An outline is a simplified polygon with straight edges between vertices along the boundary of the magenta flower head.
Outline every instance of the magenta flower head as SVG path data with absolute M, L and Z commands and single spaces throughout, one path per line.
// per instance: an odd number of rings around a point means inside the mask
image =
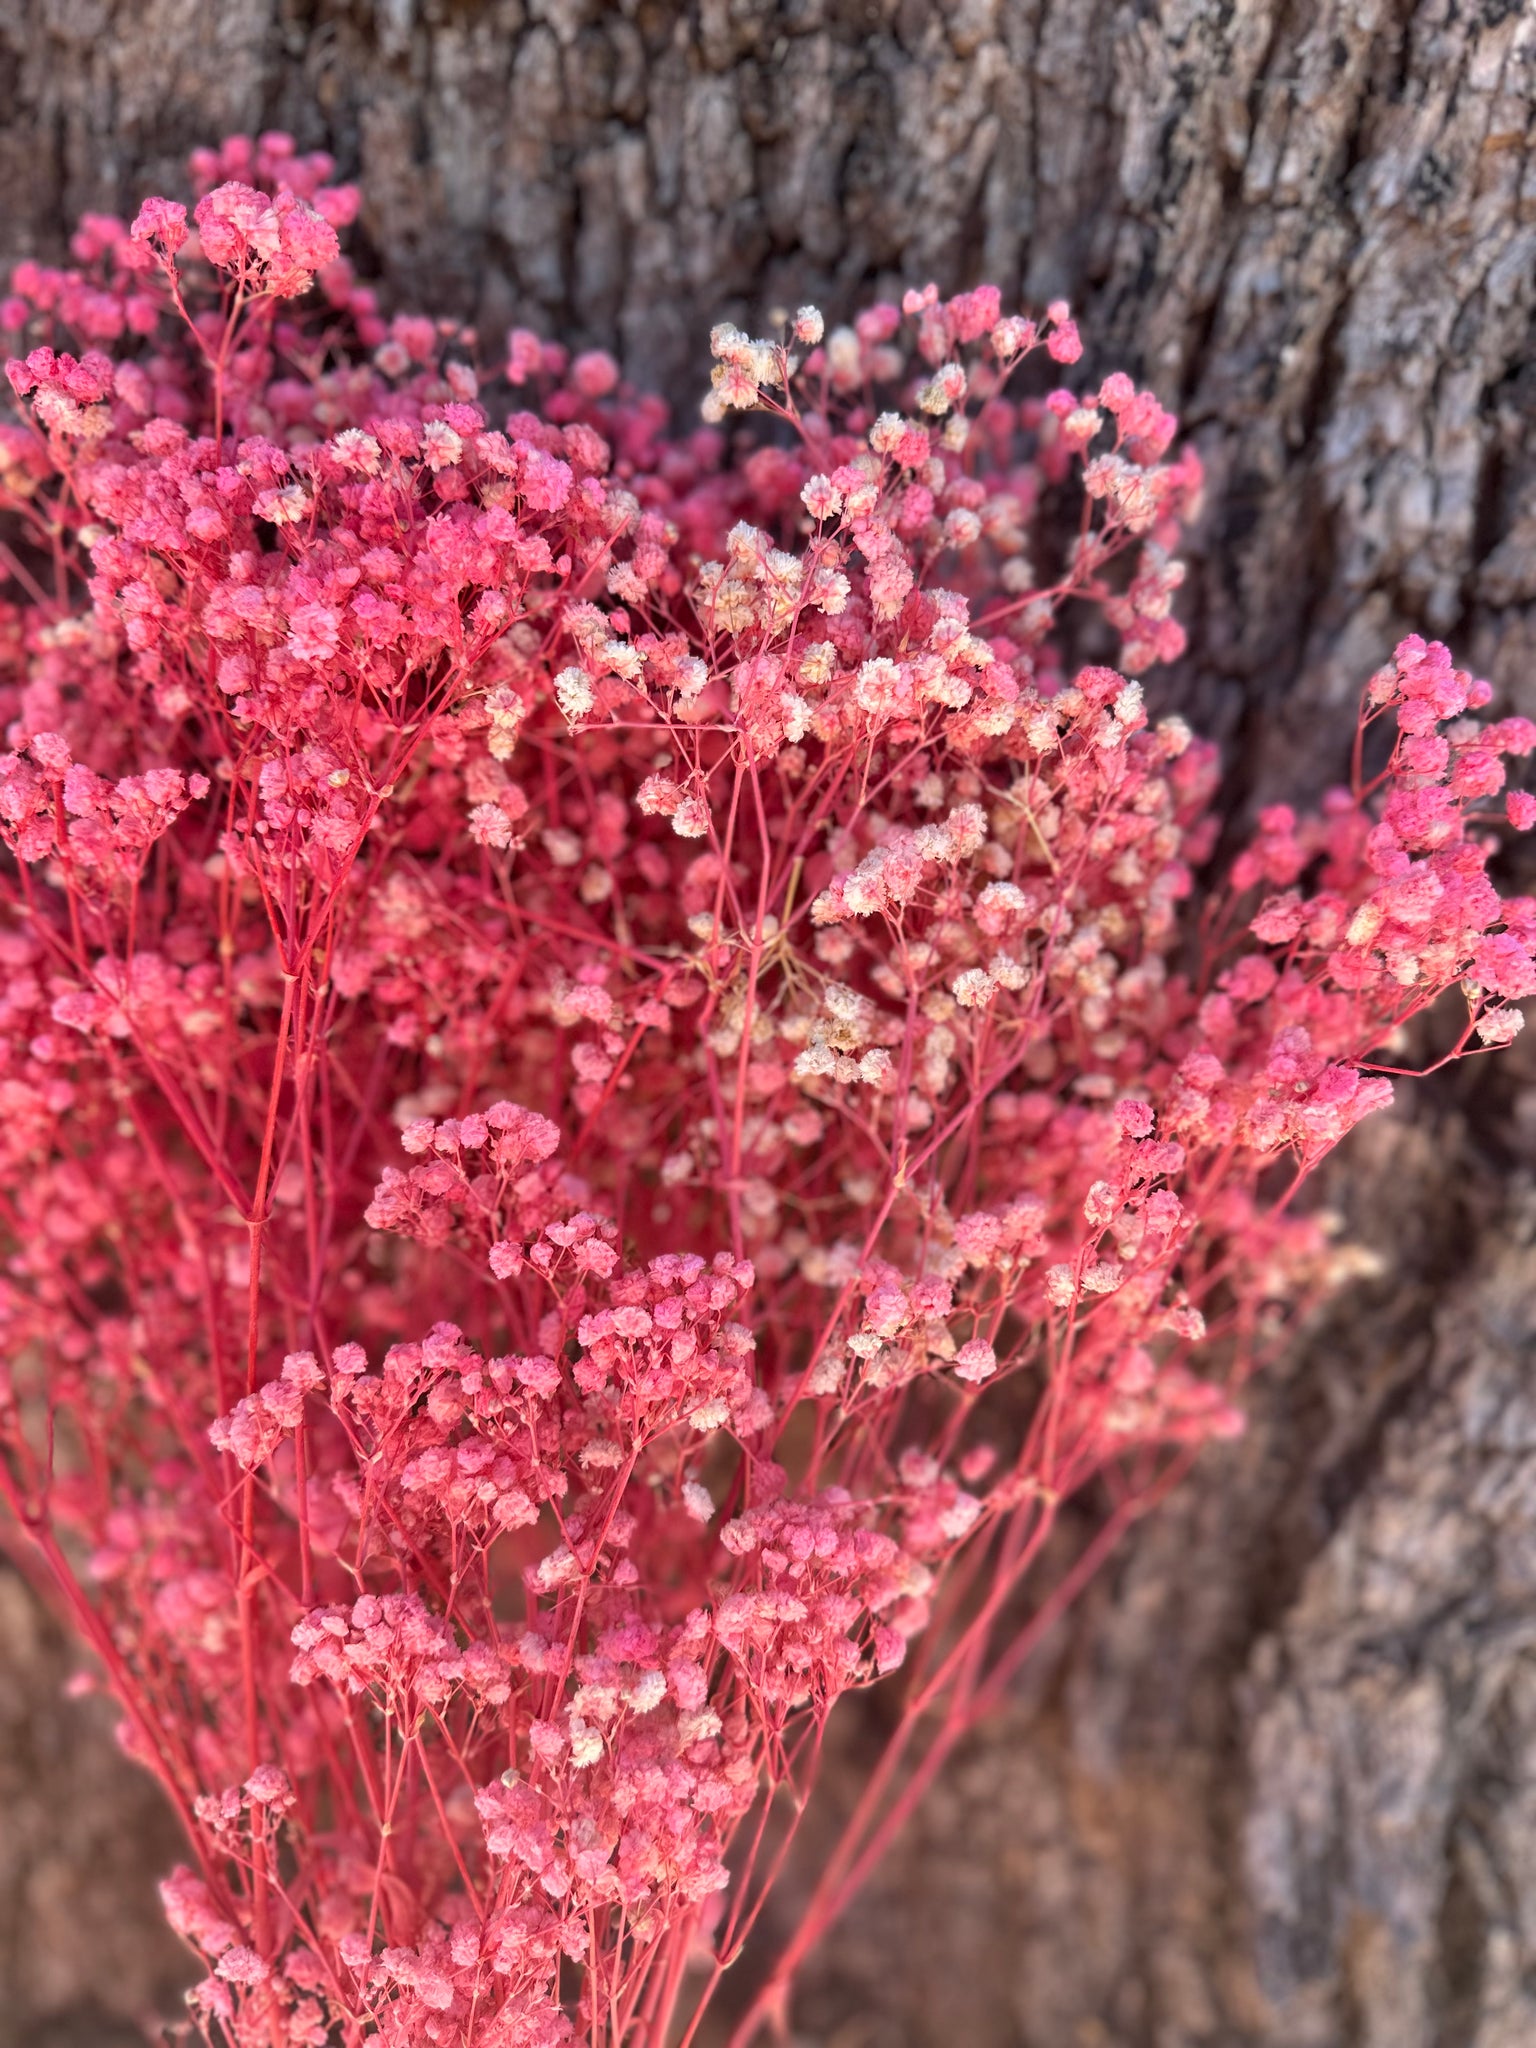
M 1270 805 L 1220 865 L 1215 750 L 1149 706 L 1142 677 L 1184 647 L 1175 612 L 1202 468 L 1167 409 L 1123 373 L 1060 386 L 1083 349 L 1070 309 L 922 286 L 838 324 L 804 305 L 761 340 L 721 321 L 703 419 L 676 429 L 610 356 L 515 331 L 490 351 L 455 319 L 384 311 L 339 251 L 357 194 L 276 132 L 197 154 L 196 263 L 179 203 L 84 223 L 70 269 L 18 265 L 6 307 L 15 413 L 0 429 L 0 504 L 23 539 L 0 633 L 0 1174 L 0 1487 L 14 1530 L 32 1532 L 196 1854 L 162 1886 L 170 1921 L 204 1963 L 193 2018 L 217 2048 L 664 2045 L 694 2025 L 750 1932 L 840 1698 L 890 1678 L 892 1746 L 737 2029 L 745 2048 L 921 1786 L 1008 1683 L 1031 1638 L 1022 1586 L 1069 1500 L 1109 1546 L 1201 1447 L 1242 1429 L 1242 1385 L 1340 1269 L 1305 1184 L 1437 1031 L 1446 1059 L 1508 1045 L 1536 988 L 1536 904 L 1495 884 L 1496 832 L 1536 821 L 1517 769 L 1536 741 L 1444 647 L 1411 636 L 1362 689 L 1354 778 L 1313 805 Z M 1104 658 L 1073 664 L 1075 614 Z

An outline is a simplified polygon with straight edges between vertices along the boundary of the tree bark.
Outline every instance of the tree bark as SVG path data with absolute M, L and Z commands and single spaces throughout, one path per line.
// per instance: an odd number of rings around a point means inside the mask
M 1536 375 L 1536 8 L 1501 0 L 449 0 L 0 0 L 0 256 L 58 255 L 75 214 L 179 188 L 185 150 L 231 131 L 283 126 L 365 184 L 360 257 L 391 303 L 473 315 L 493 345 L 510 320 L 618 353 L 631 377 L 695 404 L 708 324 L 813 299 L 833 317 L 900 283 L 997 281 L 1011 297 L 1072 299 L 1097 369 L 1130 368 L 1180 412 L 1209 466 L 1183 610 L 1192 650 L 1157 687 L 1227 745 L 1234 803 L 1315 789 L 1341 767 L 1356 688 L 1405 630 L 1448 637 L 1518 711 L 1536 712 L 1536 439 L 1527 430 Z M 1347 1232 L 1379 1256 L 1256 1399 L 1247 1442 L 1209 1459 L 1025 1685 L 1005 1725 L 976 1740 L 804 1990 L 801 2030 L 826 2044 L 1020 2043 L 1022 2048 L 1512 2048 L 1536 2037 L 1536 1664 L 1532 1664 L 1536 1411 L 1520 1360 L 1536 1328 L 1536 1090 L 1518 1053 L 1357 1133 L 1331 1181 Z M 45 1984 L 18 1963 L 41 1933 L 1 1951 L 0 2048 L 19 2048 L 80 2000 L 126 2015 L 158 1989 L 86 1942 Z M 70 1741 L 137 1830 L 145 1802 L 81 1726 Z M 24 1817 L 0 1881 L 18 1903 L 38 1866 Z M 59 1671 L 53 1651 L 20 1660 L 46 1724 Z M 147 1870 L 121 1890 L 123 1927 L 154 1925 Z M 852 1765 L 864 1736 L 855 1713 L 842 1736 Z

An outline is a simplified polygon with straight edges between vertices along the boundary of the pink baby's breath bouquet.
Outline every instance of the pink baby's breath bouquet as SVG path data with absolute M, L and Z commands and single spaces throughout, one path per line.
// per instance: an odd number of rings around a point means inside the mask
M 1149 724 L 1139 675 L 1179 652 L 1177 542 L 1201 480 L 1168 412 L 1125 377 L 1052 389 L 1082 353 L 1067 307 L 1005 315 L 997 291 L 914 292 L 832 332 L 806 307 L 767 342 L 718 327 L 705 425 L 680 433 L 613 365 L 515 331 L 493 373 L 456 323 L 382 315 L 338 251 L 357 196 L 279 136 L 194 158 L 200 201 L 82 223 L 72 270 L 20 266 L 5 306 L 18 411 L 0 432 L 8 600 L 0 610 L 0 1148 L 0 1475 L 12 1537 L 42 1558 L 185 1828 L 190 1861 L 163 1886 L 170 1918 L 207 1965 L 189 2003 L 197 2030 L 227 2047 L 656 2048 L 693 2040 L 790 1847 L 836 1699 L 889 1673 L 900 1698 L 887 1753 L 735 2036 L 782 2017 L 793 1974 L 949 1751 L 1122 1532 L 1238 1414 L 1235 1390 L 1328 1276 L 1323 1233 L 1291 1200 L 1302 1179 L 1389 1090 L 1410 1020 L 1452 991 L 1439 1056 L 1507 1041 L 1535 979 L 1536 904 L 1500 898 L 1486 871 L 1499 818 L 1530 825 L 1536 802 L 1499 791 L 1536 729 L 1475 720 L 1490 691 L 1417 639 L 1366 685 L 1352 781 L 1307 818 L 1274 808 L 1228 873 L 1212 874 L 1214 757 L 1176 717 Z M 1118 664 L 1063 670 L 1064 629 L 1085 624 Z M 1028 1581 L 1070 1499 L 1082 1509 L 1047 1581 Z

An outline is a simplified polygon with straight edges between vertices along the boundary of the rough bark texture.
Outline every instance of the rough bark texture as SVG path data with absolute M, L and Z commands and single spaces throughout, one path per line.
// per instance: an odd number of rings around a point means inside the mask
M 1070 295 L 1095 355 L 1148 377 L 1199 437 L 1212 478 L 1184 610 L 1193 652 L 1164 688 L 1228 741 L 1239 795 L 1312 786 L 1335 769 L 1357 683 L 1406 628 L 1448 635 L 1526 712 L 1536 710 L 1536 447 L 1526 430 L 1536 379 L 1536 8 L 1517 0 L 608 0 L 0 0 L 0 256 L 57 252 L 74 214 L 176 187 L 184 150 L 233 129 L 285 126 L 365 180 L 364 256 L 391 296 L 616 347 L 632 375 L 692 399 L 707 324 L 813 298 L 835 314 L 893 282 L 994 280 L 1031 300 Z M 953 1768 L 920 1828 L 807 1983 L 799 2025 L 828 2048 L 1004 2048 L 1513 2048 L 1536 2037 L 1536 1403 L 1525 1364 L 1536 1330 L 1536 1119 L 1519 1060 L 1358 1135 L 1335 1179 L 1338 1204 L 1384 1261 L 1257 1397 L 1254 1428 L 1142 1536 L 1012 1712 Z M 58 1652 L 13 1585 L 0 1584 L 9 1665 L 0 1784 L 0 2048 L 109 2038 L 91 2012 L 132 2016 L 167 1980 L 147 1885 L 163 1839 L 91 1721 L 57 1719 Z
M 63 1687 L 79 1662 L 44 1609 L 15 1571 L 0 1569 L 0 2041 L 8 2048 L 134 2048 L 144 2038 L 136 2022 L 169 2007 L 188 1976 L 185 1953 L 154 1910 L 153 1879 L 176 1859 L 177 1830 L 151 1782 L 128 1765 L 112 1742 L 115 1715 L 104 1700 L 67 1700 Z

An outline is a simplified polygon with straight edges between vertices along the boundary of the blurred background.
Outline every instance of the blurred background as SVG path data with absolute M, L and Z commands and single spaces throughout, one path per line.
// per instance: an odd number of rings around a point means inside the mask
M 1070 298 L 1089 347 L 1084 381 L 1126 367 L 1179 411 L 1210 476 L 1181 606 L 1191 653 L 1148 690 L 1223 742 L 1233 808 L 1318 789 L 1344 769 L 1357 687 L 1407 630 L 1440 637 L 1498 687 L 1500 708 L 1536 715 L 1536 355 L 1536 10 L 1525 0 L 241 0 L 0 0 L 0 268 L 26 254 L 57 260 L 82 209 L 132 212 L 145 192 L 182 193 L 185 152 L 231 132 L 284 128 L 365 188 L 351 251 L 395 307 L 473 317 L 493 358 L 512 320 L 578 346 L 603 346 L 688 415 L 705 383 L 708 325 L 814 300 L 833 318 L 901 285 L 999 283 L 1008 299 Z M 811 2048 L 1530 2048 L 1536 2015 L 1536 1051 L 1404 1088 L 1396 1111 L 1354 1134 L 1327 1181 L 1358 1275 L 1253 1398 L 1253 1421 L 1136 1540 L 1023 1680 L 1007 1714 L 955 1761 L 916 1826 L 805 1979 L 795 2029 Z M 187 1975 L 153 1893 L 176 1845 L 151 1789 L 116 1754 L 105 1703 L 64 1697 L 71 1656 L 24 1580 L 0 1567 L 0 2048 L 126 2048 Z M 883 1710 L 877 1693 L 837 1722 L 829 1809 L 856 1779 Z

